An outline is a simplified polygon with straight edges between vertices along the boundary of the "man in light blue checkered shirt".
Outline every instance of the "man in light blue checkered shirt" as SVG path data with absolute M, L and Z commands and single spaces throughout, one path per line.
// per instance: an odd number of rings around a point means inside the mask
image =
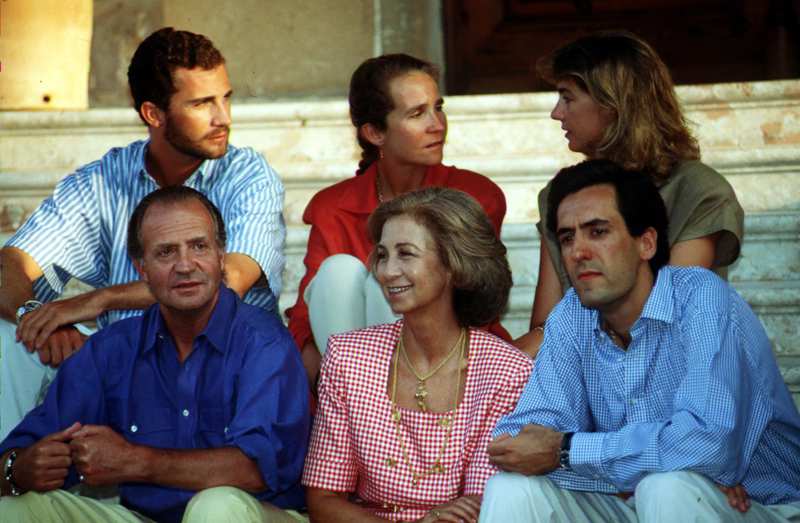
M 127 222 L 141 198 L 163 186 L 186 185 L 204 194 L 221 210 L 229 242 L 225 257 L 226 284 L 248 303 L 275 312 L 284 262 L 285 227 L 282 216 L 284 188 L 277 174 L 255 150 L 229 145 L 231 89 L 223 55 L 202 35 L 166 28 L 149 35 L 135 51 L 127 74 L 135 107 L 150 137 L 110 151 L 100 159 L 82 167 L 59 182 L 52 196 L 41 204 L 0 251 L 2 270 L 0 290 L 0 440 L 7 434 L 34 405 L 37 395 L 53 375 L 53 367 L 81 347 L 86 333 L 77 331 L 75 323 L 94 319 L 101 328 L 118 319 L 136 315 L 155 302 L 153 295 L 139 278 L 126 252 Z M 96 290 L 66 299 L 53 301 L 72 277 L 94 286 Z
M 728 284 L 706 269 L 668 267 L 669 250 L 666 240 L 667 214 L 656 188 L 645 174 L 625 171 L 606 160 L 591 160 L 560 171 L 549 194 L 549 224 L 559 240 L 561 255 L 573 286 L 549 316 L 534 370 L 515 410 L 499 422 L 488 451 L 493 462 L 504 471 L 491 478 L 484 494 L 480 521 L 800 521 L 800 416 L 779 371 L 766 334 L 751 309 Z

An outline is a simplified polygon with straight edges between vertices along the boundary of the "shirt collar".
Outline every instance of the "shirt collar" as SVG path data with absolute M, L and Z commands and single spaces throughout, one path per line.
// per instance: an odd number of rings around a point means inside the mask
M 674 287 L 672 283 L 672 271 L 670 267 L 664 266 L 657 273 L 655 283 L 641 313 L 640 318 L 646 318 L 671 323 L 675 322 L 674 311 Z
M 373 162 L 364 173 L 355 177 L 352 181 L 349 189 L 342 192 L 339 198 L 338 205 L 341 209 L 358 214 L 371 214 L 379 204 L 376 185 L 377 173 L 377 162 Z M 446 185 L 449 169 L 441 164 L 427 168 L 421 187 Z
M 147 172 L 145 158 L 150 142 L 150 138 L 139 141 L 135 144 L 139 149 L 132 154 L 133 160 L 132 170 L 143 177 L 147 177 L 154 181 L 154 178 Z M 189 185 L 196 176 L 204 180 L 212 175 L 214 171 L 212 167 L 217 160 L 212 159 L 204 159 L 195 171 L 189 177 L 184 184 Z
M 234 293 L 223 284 L 220 284 L 218 300 L 205 328 L 197 337 L 197 339 L 204 338 L 208 340 L 210 345 L 222 354 L 227 352 L 228 331 L 232 324 L 238 308 L 238 300 Z M 157 303 L 148 308 L 143 318 L 146 328 L 145 341 L 143 349 L 145 353 L 153 350 L 159 336 L 163 337 L 170 336 L 170 334 L 160 310 L 159 304 Z
M 673 299 L 674 289 L 671 276 L 672 271 L 667 265 L 661 268 L 656 276 L 656 280 L 640 315 L 634 323 L 632 330 L 641 318 L 653 319 L 667 323 L 672 323 L 675 321 L 674 312 L 674 301 Z M 593 322 L 595 335 L 599 336 L 602 331 L 602 319 L 599 313 L 596 309 L 592 309 L 591 313 L 593 317 Z

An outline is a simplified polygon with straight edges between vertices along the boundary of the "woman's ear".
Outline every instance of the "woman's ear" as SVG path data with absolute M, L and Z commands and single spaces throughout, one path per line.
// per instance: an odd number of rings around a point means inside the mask
M 359 132 L 361 136 L 372 144 L 377 147 L 382 147 L 385 141 L 386 136 L 385 132 L 378 129 L 375 125 L 370 123 L 366 123 L 359 128 Z

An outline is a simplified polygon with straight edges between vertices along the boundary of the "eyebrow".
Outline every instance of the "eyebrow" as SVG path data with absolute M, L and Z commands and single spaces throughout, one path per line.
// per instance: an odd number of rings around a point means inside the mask
M 594 227 L 600 225 L 606 225 L 611 224 L 609 220 L 598 218 L 594 218 L 594 219 L 584 222 L 579 225 L 580 228 L 583 229 Z M 567 226 L 556 230 L 556 237 L 566 233 L 571 232 L 575 229 Z
M 212 95 L 210 96 L 202 97 L 194 99 L 187 100 L 186 103 L 191 104 L 207 102 L 212 101 L 217 97 Z M 234 91 L 230 90 L 224 94 L 222 98 L 228 98 L 232 96 L 233 92 Z

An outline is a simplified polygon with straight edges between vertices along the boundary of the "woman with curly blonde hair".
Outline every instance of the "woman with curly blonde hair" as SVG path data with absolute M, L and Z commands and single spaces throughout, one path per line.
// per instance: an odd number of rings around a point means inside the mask
M 728 266 L 738 258 L 743 234 L 743 211 L 731 186 L 717 171 L 700 162 L 699 146 L 687 126 L 668 69 L 653 49 L 633 33 L 616 31 L 598 33 L 577 39 L 540 60 L 536 69 L 543 78 L 557 87 L 559 98 L 550 116 L 560 122 L 570 149 L 591 158 L 610 159 L 628 170 L 643 172 L 653 178 L 666 205 L 669 216 L 670 265 L 705 266 L 726 279 Z M 516 341 L 518 347 L 535 356 L 543 336 L 546 317 L 570 286 L 556 239 L 546 227 L 548 185 L 539 194 L 538 202 L 541 220 L 537 225 L 542 241 L 538 279 L 533 305 L 530 332 Z

